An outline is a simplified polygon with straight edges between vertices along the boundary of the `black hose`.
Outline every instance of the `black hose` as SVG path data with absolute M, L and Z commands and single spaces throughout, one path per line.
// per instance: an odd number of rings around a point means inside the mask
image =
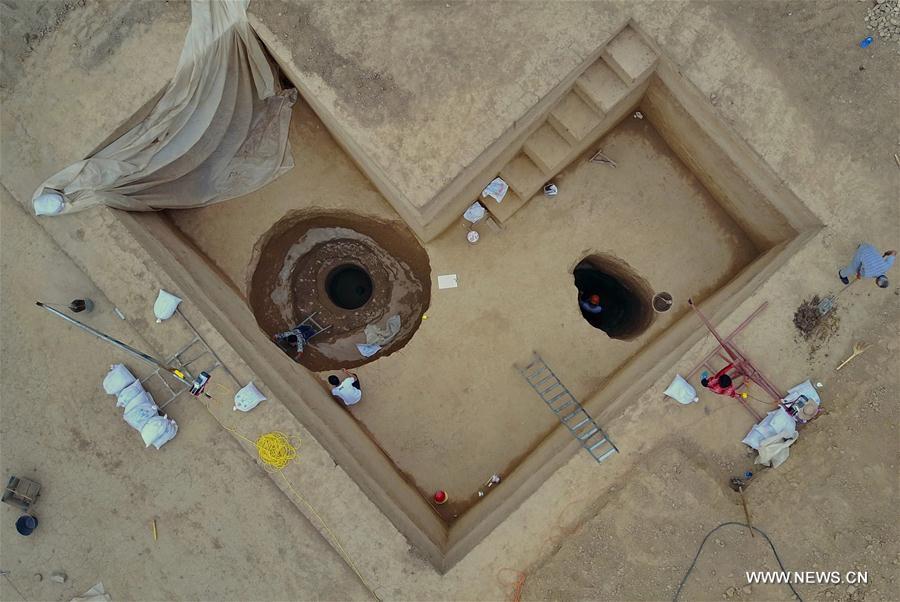
M 737 522 L 729 521 L 720 524 L 708 532 L 701 543 L 694 557 L 692 562 L 680 583 L 673 598 L 673 602 L 677 602 L 681 591 L 696 564 L 704 546 L 711 535 L 716 531 L 723 527 L 733 525 L 751 529 L 762 536 L 770 546 L 782 572 L 787 572 L 781 559 L 774 545 L 768 535 L 761 530 L 753 526 L 746 524 Z M 799 602 L 803 602 L 801 597 L 792 584 L 788 580 L 787 584 L 790 589 Z

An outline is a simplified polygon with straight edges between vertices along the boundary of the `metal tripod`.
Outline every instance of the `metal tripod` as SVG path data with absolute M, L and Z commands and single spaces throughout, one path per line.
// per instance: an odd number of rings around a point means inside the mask
M 738 348 L 733 339 L 749 322 L 766 308 L 768 303 L 764 303 L 756 310 L 729 335 L 725 338 L 721 337 L 708 319 L 689 298 L 688 303 L 719 344 L 703 361 L 688 374 L 688 379 L 702 367 L 715 371 L 708 363 L 714 356 L 718 356 L 727 362 L 732 363 L 735 370 L 738 374 L 744 377 L 745 381 L 752 381 L 762 388 L 773 400 L 773 404 L 780 402 L 783 396 Z M 751 415 L 758 421 L 763 417 L 739 396 L 738 400 Z M 724 351 L 728 355 L 728 359 L 721 355 L 720 351 Z

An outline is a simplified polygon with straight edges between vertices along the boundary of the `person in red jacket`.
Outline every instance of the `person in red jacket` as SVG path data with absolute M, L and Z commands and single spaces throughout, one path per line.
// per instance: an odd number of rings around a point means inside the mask
M 735 389 L 733 381 L 728 372 L 733 368 L 733 364 L 730 363 L 709 379 L 705 372 L 701 380 L 701 384 L 713 392 L 719 394 L 737 398 L 738 394 Z

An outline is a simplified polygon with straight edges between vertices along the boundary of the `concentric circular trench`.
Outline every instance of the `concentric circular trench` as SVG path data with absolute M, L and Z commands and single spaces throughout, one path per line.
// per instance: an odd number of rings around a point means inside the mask
M 314 372 L 359 366 L 402 348 L 414 334 L 430 301 L 430 268 L 426 251 L 403 223 L 378 220 L 350 213 L 300 212 L 280 220 L 257 244 L 257 260 L 249 285 L 249 303 L 260 326 L 270 337 L 293 328 L 311 315 L 328 330 L 315 336 L 297 360 Z M 356 345 L 374 343 L 382 348 L 373 355 L 365 358 Z M 397 319 L 399 315 L 399 329 L 394 329 Z

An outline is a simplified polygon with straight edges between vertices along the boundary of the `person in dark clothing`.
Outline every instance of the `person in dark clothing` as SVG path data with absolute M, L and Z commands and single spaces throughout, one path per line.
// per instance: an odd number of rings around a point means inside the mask
M 579 267 L 574 270 L 573 274 L 576 287 L 579 292 L 579 307 L 585 319 L 593 326 L 602 330 L 611 336 L 615 336 L 617 332 L 626 323 L 626 309 L 631 302 L 630 293 L 617 279 L 611 276 L 591 267 Z M 597 303 L 590 304 L 591 297 L 596 297 Z M 593 304 L 593 308 L 584 307 Z M 599 311 L 594 310 L 599 307 Z

